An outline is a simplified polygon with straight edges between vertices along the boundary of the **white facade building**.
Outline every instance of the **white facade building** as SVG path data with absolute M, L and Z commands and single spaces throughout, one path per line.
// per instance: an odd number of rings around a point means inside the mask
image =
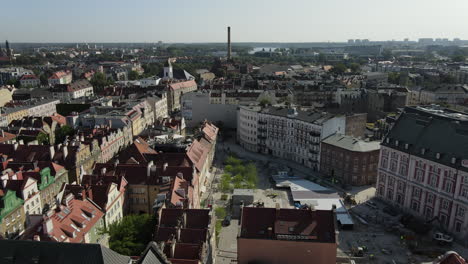
M 161 78 L 157 76 L 152 76 L 152 77 L 141 79 L 139 80 L 140 84 L 140 87 L 145 88 L 151 86 L 156 86 L 160 84 Z
M 320 159 L 320 141 L 332 134 L 337 133 L 345 134 L 346 124 L 346 117 L 320 112 L 314 112 L 298 111 L 294 108 L 279 108 L 275 107 L 263 108 L 256 106 L 245 107 L 241 106 L 238 111 L 238 116 L 237 139 L 241 146 L 250 151 L 259 152 L 294 161 L 308 167 L 318 170 Z

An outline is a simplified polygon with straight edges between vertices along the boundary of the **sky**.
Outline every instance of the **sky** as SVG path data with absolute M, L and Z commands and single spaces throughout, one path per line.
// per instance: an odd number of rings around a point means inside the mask
M 232 26 L 232 42 L 311 42 L 344 41 L 348 39 L 393 40 L 401 40 L 405 38 L 416 40 L 423 37 L 468 39 L 468 0 L 164 0 L 18 0 L 12 1 L 0 0 L 1 15 L 0 20 L 0 40 L 7 39 L 11 42 L 162 42 L 226 42 L 226 26 Z

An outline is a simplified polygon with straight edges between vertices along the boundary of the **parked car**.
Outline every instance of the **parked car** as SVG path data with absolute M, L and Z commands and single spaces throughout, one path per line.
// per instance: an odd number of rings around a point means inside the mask
M 440 243 L 445 244 L 449 244 L 453 242 L 453 238 L 452 236 L 439 232 L 437 232 L 433 234 L 433 239 L 439 242 Z
M 225 226 L 229 226 L 231 221 L 231 216 L 229 215 L 227 215 L 222 222 L 222 225 Z

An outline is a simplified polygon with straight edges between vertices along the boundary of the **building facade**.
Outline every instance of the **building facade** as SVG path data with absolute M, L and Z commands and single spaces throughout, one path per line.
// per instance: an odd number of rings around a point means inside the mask
M 465 144 L 468 140 L 468 115 L 461 113 L 433 107 L 407 107 L 384 139 L 381 146 L 377 185 L 377 195 L 410 213 L 433 223 L 443 230 L 454 233 L 458 238 L 466 240 L 468 236 L 468 205 L 468 159 Z
M 293 108 L 284 108 L 270 107 L 266 108 L 256 107 L 248 107 L 240 106 L 238 112 L 238 120 L 237 139 L 241 146 L 250 151 L 273 155 L 273 156 L 291 160 L 318 171 L 320 159 L 320 144 L 321 140 L 334 133 L 345 133 L 346 125 L 346 117 L 322 112 L 314 112 L 298 111 Z
M 335 228 L 334 212 L 329 210 L 290 209 L 243 207 L 240 223 L 240 230 L 237 240 L 237 262 L 241 264 L 256 263 L 269 263 L 273 264 L 290 263 L 308 263 L 335 264 L 337 246 Z
M 342 184 L 360 186 L 374 184 L 376 181 L 379 156 L 380 142 L 376 141 L 371 142 L 363 140 L 350 136 L 335 134 L 323 140 L 321 144 L 321 158 L 320 171 L 334 182 Z

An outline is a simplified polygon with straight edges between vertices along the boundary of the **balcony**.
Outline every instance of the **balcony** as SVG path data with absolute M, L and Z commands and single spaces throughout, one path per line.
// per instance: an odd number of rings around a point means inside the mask
M 267 121 L 261 120 L 259 120 L 258 123 L 262 125 L 266 125 L 267 123 Z
M 319 152 L 315 150 L 311 149 L 309 149 L 309 152 L 312 154 L 319 154 Z
M 262 133 L 266 133 L 267 131 L 267 129 L 265 128 L 258 128 L 258 131 Z
M 264 135 L 259 135 L 256 137 L 260 140 L 266 140 L 267 137 Z

